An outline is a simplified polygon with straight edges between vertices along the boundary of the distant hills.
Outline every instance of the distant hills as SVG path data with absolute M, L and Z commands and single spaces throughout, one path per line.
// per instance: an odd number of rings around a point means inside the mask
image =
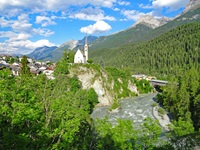
M 51 52 L 57 48 L 57 46 L 47 47 L 49 46 L 43 46 L 45 47 L 40 47 L 36 48 L 33 52 L 27 55 L 27 56 L 37 60 L 45 60 L 46 58 L 51 56 Z
M 28 56 L 35 59 L 40 60 L 48 60 L 55 61 L 59 60 L 62 56 L 64 50 L 77 50 L 78 48 L 83 49 L 83 45 L 85 44 L 86 37 L 82 38 L 84 39 L 78 40 L 71 40 L 64 43 L 58 47 L 56 46 L 49 47 L 47 46 L 37 48 L 31 53 L 26 56 Z M 90 44 L 99 37 L 93 36 L 88 36 L 88 43 Z

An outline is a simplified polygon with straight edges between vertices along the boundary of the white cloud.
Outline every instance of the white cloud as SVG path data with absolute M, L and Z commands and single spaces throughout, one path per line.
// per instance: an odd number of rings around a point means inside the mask
M 49 40 L 43 39 L 41 40 L 39 40 L 35 42 L 33 42 L 29 40 L 19 40 L 7 41 L 3 43 L 0 42 L 0 53 L 15 54 L 28 54 L 32 52 L 34 50 L 39 47 L 46 46 L 55 46 L 55 44 L 48 41 Z
M 134 10 L 122 10 L 121 13 L 127 18 L 123 20 L 134 20 L 135 21 L 139 19 L 141 15 L 151 14 L 151 12 L 149 13 L 144 13 Z
M 118 3 L 119 5 L 123 5 L 127 6 L 130 5 L 130 2 L 124 1 L 119 1 Z
M 165 7 L 170 9 L 173 10 L 178 9 L 187 5 L 189 1 L 190 0 L 153 0 L 152 5 L 154 8 L 161 8 Z
M 8 42 L 17 41 L 26 40 L 32 36 L 30 34 L 22 33 L 18 33 L 20 34 L 16 34 L 9 38 Z
M 38 29 L 34 28 L 33 28 L 31 32 L 35 35 L 39 35 L 47 37 L 54 34 L 54 32 L 48 29 L 44 28 L 36 28 Z
M 46 0 L 38 1 L 28 0 L 24 1 L 20 0 L 1 0 L 0 3 L 0 14 L 6 15 L 9 16 L 16 16 L 23 12 L 24 9 L 29 9 L 30 12 L 30 10 L 33 12 L 40 12 L 51 11 L 55 12 L 60 11 L 65 11 L 68 7 L 73 6 L 78 6 L 89 5 L 103 7 L 112 8 L 117 2 L 117 0 L 50 0 L 52 1 Z
M 18 36 L 17 35 L 17 34 L 11 31 L 6 31 L 8 32 L 4 31 L 0 31 L 0 38 L 10 38 Z
M 95 24 L 87 26 L 88 27 L 83 27 L 79 30 L 83 33 L 90 34 L 97 34 L 101 33 L 106 32 L 112 29 L 110 25 L 103 21 L 97 21 Z
M 39 47 L 46 46 L 55 46 L 55 44 L 48 41 L 49 40 L 43 39 L 41 40 L 39 40 L 35 42 L 31 42 L 31 40 L 27 45 L 27 47 L 30 47 L 31 49 L 35 49 Z
M 153 9 L 153 6 L 148 4 L 149 5 L 139 4 L 139 7 L 145 9 Z
M 53 19 L 56 17 L 51 18 L 44 16 L 37 16 L 36 18 L 36 22 L 34 23 L 41 24 L 42 24 L 42 27 L 45 27 L 49 25 L 54 25 L 57 23 L 52 20 Z
M 101 8 L 96 7 L 96 8 L 89 7 L 84 9 L 83 9 L 80 11 L 79 12 L 75 12 L 69 16 L 71 18 L 83 20 L 98 21 L 104 20 L 115 21 L 116 19 L 114 17 L 110 16 L 104 16 L 104 14 L 103 10 L 99 9 Z
M 18 16 L 17 20 L 14 20 L 10 21 L 10 26 L 13 30 L 15 32 L 30 32 L 30 31 L 32 28 L 32 24 L 29 23 L 29 18 L 28 14 L 20 14 L 22 15 Z
M 114 8 L 114 11 L 120 11 L 120 9 L 118 8 Z
M 10 27 L 13 22 L 12 20 L 6 20 L 5 17 L 1 17 L 0 20 L 0 25 L 2 28 L 6 27 Z

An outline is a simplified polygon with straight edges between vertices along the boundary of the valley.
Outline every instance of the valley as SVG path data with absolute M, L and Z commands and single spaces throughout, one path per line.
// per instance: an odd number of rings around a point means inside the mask
M 148 1 L 145 6 L 143 3 L 132 6 L 133 1 L 94 0 L 90 2 L 73 0 L 64 2 L 59 1 L 55 3 L 49 1 L 46 7 L 37 2 L 24 5 L 23 9 L 29 14 L 22 14 L 18 16 L 12 16 L 21 4 L 17 2 L 10 5 L 6 2 L 0 3 L 0 27 L 5 30 L 0 32 L 0 52 L 8 52 L 0 56 L 0 149 L 35 150 L 119 150 L 200 150 L 200 0 L 188 0 L 187 6 L 185 1 L 166 1 L 162 4 L 160 0 Z M 122 25 L 121 22 L 126 23 L 131 18 L 134 23 L 125 29 L 112 33 L 113 24 Z M 75 37 L 76 26 L 79 26 L 80 35 L 85 37 L 79 40 L 68 40 L 59 45 L 54 44 L 59 41 L 64 41 L 65 37 Z M 15 52 L 26 53 L 27 55 L 13 57 L 9 55 Z M 1 12 L 3 7 L 13 9 L 9 14 L 5 11 Z M 42 37 L 46 38 L 51 35 L 52 42 L 45 39 L 37 40 Z M 33 5 L 34 9 L 29 10 L 29 4 Z M 160 15 L 161 11 L 169 16 Z M 56 27 L 60 30 L 54 33 Z M 138 10 L 131 10 L 137 6 Z M 118 17 L 111 16 L 118 13 Z M 1 13 L 7 13 L 1 17 Z M 172 12 L 179 15 L 174 16 Z M 181 6 L 176 10 L 177 5 Z

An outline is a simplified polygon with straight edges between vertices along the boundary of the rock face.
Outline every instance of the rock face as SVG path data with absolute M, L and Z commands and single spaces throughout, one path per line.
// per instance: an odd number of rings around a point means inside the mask
M 190 11 L 190 10 L 195 9 L 199 7 L 200 7 L 200 0 L 190 0 L 190 1 L 185 8 L 184 13 Z
M 163 25 L 169 21 L 172 20 L 172 19 L 165 17 L 158 19 L 157 19 L 152 16 L 148 15 L 144 15 L 142 16 L 135 22 L 133 26 L 135 26 L 139 24 L 143 24 L 150 27 L 154 29 L 158 27 Z
M 103 70 L 101 68 L 100 72 L 92 68 L 90 68 L 80 65 L 79 66 L 77 65 L 76 67 L 72 67 L 70 70 L 70 76 L 77 76 L 81 82 L 82 83 L 82 87 L 83 89 L 87 89 L 94 88 L 94 89 L 98 96 L 99 106 L 110 105 L 112 104 L 114 99 L 116 98 L 118 93 L 114 92 L 114 84 L 115 84 L 113 80 L 110 82 L 108 81 L 108 77 L 107 73 Z M 128 86 L 129 90 L 134 93 L 136 93 L 138 94 L 137 88 L 134 84 L 129 81 Z

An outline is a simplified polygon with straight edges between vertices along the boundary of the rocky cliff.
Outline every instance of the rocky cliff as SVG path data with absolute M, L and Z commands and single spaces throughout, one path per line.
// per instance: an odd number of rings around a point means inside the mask
M 77 76 L 82 83 L 82 87 L 83 89 L 87 89 L 94 88 L 95 91 L 98 95 L 99 105 L 110 105 L 112 104 L 114 99 L 119 98 L 119 95 L 126 91 L 123 90 L 125 90 L 129 92 L 128 95 L 131 96 L 138 94 L 138 91 L 136 86 L 132 80 L 127 79 L 126 83 L 125 84 L 125 80 L 120 77 L 117 80 L 117 81 L 108 74 L 104 69 L 93 66 L 92 67 L 88 65 L 75 65 L 75 68 L 73 65 L 70 69 L 70 76 Z M 119 90 L 117 91 L 115 87 L 116 83 L 117 85 Z

